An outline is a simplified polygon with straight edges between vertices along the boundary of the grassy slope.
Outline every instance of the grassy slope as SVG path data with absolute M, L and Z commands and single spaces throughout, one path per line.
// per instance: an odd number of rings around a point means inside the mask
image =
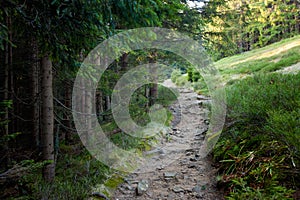
M 215 64 L 216 68 L 219 70 L 222 75 L 225 82 L 245 77 L 253 74 L 257 72 L 270 72 L 278 70 L 292 65 L 300 62 L 300 35 L 292 38 L 286 39 L 281 41 L 259 49 L 254 50 L 237 55 L 219 60 Z
M 277 73 L 270 73 L 300 62 L 300 35 L 262 48 L 223 59 L 214 64 L 219 69 L 224 81 L 227 85 L 226 89 L 227 95 L 227 105 L 228 109 L 227 118 L 227 122 L 221 137 L 214 150 L 214 155 L 215 159 L 220 165 L 220 185 L 224 187 L 227 194 L 226 199 L 293 199 L 293 195 L 295 190 L 299 193 L 300 137 L 299 127 L 300 127 L 299 115 L 300 111 L 300 95 L 299 97 L 300 74 L 294 75 L 285 75 Z
M 294 68 L 287 71 L 294 71 L 300 68 L 300 35 L 292 38 L 286 39 L 259 49 L 254 50 L 240 54 L 222 59 L 214 63 L 215 66 L 219 71 L 222 77 L 222 81 L 226 84 L 230 85 L 236 81 L 246 77 L 251 76 L 258 73 L 262 73 L 278 71 L 286 68 L 295 64 Z M 172 74 L 172 81 L 176 83 L 179 86 L 183 86 L 192 87 L 198 92 L 209 96 L 209 92 L 204 82 L 200 80 L 200 81 L 192 83 L 188 82 L 188 75 L 186 74 L 181 75 L 179 70 L 175 70 Z

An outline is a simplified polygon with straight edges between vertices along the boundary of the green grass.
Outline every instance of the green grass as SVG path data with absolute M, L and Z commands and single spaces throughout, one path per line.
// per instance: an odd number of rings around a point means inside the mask
M 300 189 L 299 179 L 300 163 L 300 73 L 293 75 L 285 75 L 273 72 L 300 62 L 300 35 L 289 39 L 286 39 L 268 46 L 241 54 L 219 60 L 215 65 L 220 72 L 227 94 L 227 114 L 225 127 L 222 134 L 213 151 L 214 158 L 220 165 L 220 173 L 219 182 L 225 189 L 227 199 L 274 199 L 283 200 L 292 199 L 293 192 Z M 193 86 L 196 92 L 208 95 L 210 94 L 202 78 L 193 83 L 187 82 L 194 74 L 178 76 L 178 72 L 174 72 L 172 81 L 181 86 Z
M 277 51 L 277 52 L 282 49 L 282 47 L 286 45 L 290 45 L 291 43 L 298 42 L 300 39 L 300 35 L 287 39 L 285 39 L 281 41 L 264 47 L 240 54 L 222 59 L 218 61 L 215 63 L 217 68 L 220 69 L 228 68 L 236 63 L 240 62 L 244 62 L 248 59 L 253 60 L 260 56 L 264 54 L 268 55 L 268 52 Z M 268 56 L 266 57 L 270 57 L 272 56 Z
M 300 122 L 299 118 L 300 110 L 300 72 L 296 75 L 284 75 L 283 74 L 258 74 L 253 77 L 249 77 L 239 81 L 227 87 L 227 101 L 228 111 L 225 128 L 214 150 L 214 159 L 221 164 L 221 174 L 220 182 L 224 184 L 228 193 L 227 199 L 291 199 L 294 190 L 300 187 L 299 182 L 300 151 L 300 147 L 299 143 L 300 139 Z
M 219 71 L 221 75 L 222 79 L 221 81 L 225 84 L 230 85 L 239 80 L 248 76 L 252 76 L 256 73 L 270 73 L 284 68 L 300 62 L 300 35 L 292 38 L 282 40 L 282 41 L 269 45 L 265 47 L 222 59 L 214 63 L 214 65 Z M 202 94 L 209 95 L 209 92 L 205 83 L 203 79 L 200 78 L 197 82 L 190 83 L 186 74 L 180 76 L 179 71 L 174 71 L 173 74 L 172 81 L 179 86 L 193 87 L 195 91 Z M 193 76 L 193 74 L 189 76 Z
M 234 65 L 229 67 L 225 67 L 219 68 L 220 72 L 223 76 L 224 81 L 228 81 L 229 80 L 234 76 L 241 75 L 239 76 L 252 75 L 258 72 L 273 72 L 300 62 L 300 47 L 295 47 L 293 48 L 288 50 L 280 54 L 273 56 L 261 59 L 256 60 L 252 60 Z
M 273 72 L 300 62 L 300 35 L 292 38 L 283 40 L 277 43 L 258 49 L 241 54 L 226 58 L 220 60 L 215 63 L 216 68 L 219 70 L 223 78 L 223 82 L 230 82 L 235 79 L 239 79 L 253 74 L 259 72 Z

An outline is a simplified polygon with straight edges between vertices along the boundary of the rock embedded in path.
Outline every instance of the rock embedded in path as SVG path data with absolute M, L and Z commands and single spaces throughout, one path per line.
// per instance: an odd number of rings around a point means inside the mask
M 201 187 L 198 185 L 196 185 L 192 190 L 192 192 L 194 192 L 198 194 L 201 192 Z
M 205 119 L 204 122 L 206 125 L 209 125 L 210 121 L 211 120 Z
M 165 180 L 169 180 L 174 179 L 177 174 L 177 172 L 165 172 L 164 174 L 164 178 Z
M 196 168 L 198 166 L 194 163 L 190 163 L 188 166 L 188 168 Z
M 204 135 L 200 135 L 198 136 L 197 136 L 193 139 L 196 140 L 204 140 L 205 136 Z
M 192 157 L 191 156 L 190 161 L 195 162 L 199 160 L 199 158 L 197 157 Z
M 208 129 L 208 127 L 203 127 L 205 128 L 201 127 L 201 129 L 197 130 L 197 134 L 196 132 L 195 136 L 199 136 L 204 135 L 207 133 Z
M 136 187 L 136 192 L 138 196 L 140 196 L 144 194 L 148 189 L 149 188 L 149 184 L 148 180 L 141 180 L 138 184 L 137 189 Z
M 182 187 L 178 186 L 175 186 L 172 190 L 176 193 L 184 192 L 185 191 Z

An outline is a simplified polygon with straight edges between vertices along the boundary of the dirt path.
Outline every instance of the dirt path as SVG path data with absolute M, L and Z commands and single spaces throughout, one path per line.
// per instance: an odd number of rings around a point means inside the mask
M 137 199 L 142 200 L 164 200 L 162 199 L 171 200 L 200 199 L 209 200 L 214 199 L 218 200 L 223 198 L 216 188 L 216 178 L 215 176 L 216 170 L 212 165 L 210 158 L 200 158 L 200 154 L 199 150 L 204 138 L 208 125 L 207 115 L 208 109 L 199 106 L 201 103 L 210 101 L 203 96 L 196 95 L 192 90 L 184 89 L 178 89 L 180 94 L 179 101 L 170 107 L 175 117 L 172 123 L 172 128 L 169 133 L 160 146 L 150 152 L 146 152 L 147 154 L 151 153 L 152 157 L 148 160 L 150 162 L 127 177 L 125 183 L 119 186 L 112 199 L 125 200 Z M 163 84 L 168 87 L 175 87 L 171 81 L 167 81 Z M 156 166 L 155 168 L 144 170 L 148 166 Z M 139 173 L 139 171 L 149 171 L 145 173 Z
M 280 70 L 274 71 L 277 73 L 281 73 L 286 74 L 290 73 L 293 74 L 291 73 L 295 74 L 299 72 L 300 70 L 300 63 L 296 63 L 296 64 L 290 66 L 282 69 Z

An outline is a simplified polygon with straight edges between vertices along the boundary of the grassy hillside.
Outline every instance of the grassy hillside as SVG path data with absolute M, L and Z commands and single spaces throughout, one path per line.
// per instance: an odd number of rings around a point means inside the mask
M 227 113 L 226 124 L 221 137 L 218 142 L 214 150 L 214 156 L 215 160 L 220 166 L 220 185 L 226 189 L 228 199 L 292 199 L 295 191 L 299 191 L 300 169 L 300 122 L 299 118 L 300 114 L 300 72 L 296 75 L 290 74 L 285 75 L 278 73 L 260 74 L 246 78 L 231 85 L 226 87 L 227 97 Z
M 214 158 L 220 167 L 219 176 L 219 186 L 224 189 L 227 199 L 263 199 L 299 199 L 300 189 L 300 86 L 300 35 L 259 49 L 219 60 L 215 65 L 220 72 L 227 93 L 227 112 L 226 123 L 221 136 L 213 152 Z M 172 74 L 173 81 L 180 85 L 191 86 L 200 93 L 209 94 L 205 84 L 201 78 L 196 82 L 187 80 L 194 80 L 195 70 L 191 70 L 186 74 L 180 76 L 178 70 Z
M 292 38 L 286 39 L 263 48 L 254 50 L 230 57 L 222 59 L 215 63 L 216 68 L 219 70 L 222 75 L 224 82 L 228 82 L 232 80 L 238 79 L 260 72 L 272 72 L 292 65 L 300 62 L 300 35 Z
M 298 36 L 293 38 L 282 41 L 269 46 L 242 54 L 220 60 L 216 64 L 226 84 L 227 100 L 228 105 L 226 124 L 221 137 L 216 146 L 213 153 L 215 160 L 220 166 L 219 185 L 225 189 L 228 199 L 296 199 L 299 192 L 300 168 L 300 122 L 299 118 L 300 114 L 300 73 L 289 74 L 271 73 L 292 65 L 299 67 L 296 63 L 300 63 L 300 37 Z

